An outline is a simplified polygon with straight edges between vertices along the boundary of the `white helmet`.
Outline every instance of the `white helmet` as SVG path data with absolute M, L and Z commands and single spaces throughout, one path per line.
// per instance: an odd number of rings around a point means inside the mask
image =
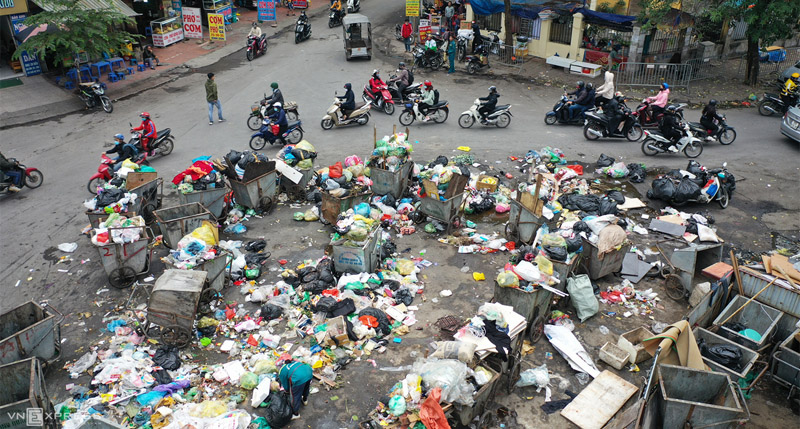
M 280 102 L 275 102 L 273 105 L 273 107 L 277 108 L 281 108 L 282 106 Z

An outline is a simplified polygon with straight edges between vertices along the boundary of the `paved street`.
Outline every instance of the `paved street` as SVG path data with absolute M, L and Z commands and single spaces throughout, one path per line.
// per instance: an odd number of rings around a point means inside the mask
M 376 52 L 371 61 L 345 61 L 341 27 L 328 29 L 326 16 L 314 16 L 312 38 L 296 46 L 291 29 L 272 40 L 268 54 L 248 63 L 243 50 L 162 86 L 117 103 L 111 116 L 101 112 L 68 115 L 59 119 L 0 131 L 2 152 L 44 172 L 45 180 L 43 187 L 0 198 L 0 242 L 4 243 L 0 265 L 1 313 L 27 300 L 49 300 L 66 314 L 81 311 L 95 312 L 93 323 L 99 326 L 102 315 L 129 292 L 114 290 L 96 293 L 108 287 L 96 251 L 80 232 L 88 223 L 81 203 L 89 197 L 85 185 L 99 164 L 99 155 L 117 131 L 126 134 L 130 123 L 138 124 L 138 112 L 149 111 L 159 129 L 170 127 L 177 143 L 172 154 L 151 163 L 166 182 L 189 165 L 191 159 L 204 155 L 220 157 L 231 149 L 245 150 L 251 134 L 245 124 L 252 103 L 268 90 L 270 82 L 278 81 L 286 99 L 297 101 L 307 140 L 320 152 L 315 165 L 325 167 L 353 153 L 365 158 L 371 151 L 374 125 L 379 137 L 390 133 L 400 111 L 391 116 L 375 111 L 368 125 L 323 131 L 318 124 L 336 93 L 342 94 L 344 82 L 351 82 L 358 97 L 374 68 L 387 78 L 399 60 Z M 643 156 L 639 144 L 621 140 L 586 142 L 579 127 L 544 124 L 543 117 L 558 98 L 557 88 L 529 86 L 519 77 L 415 72 L 417 82 L 430 79 L 450 105 L 450 116 L 445 124 L 412 124 L 409 137 L 418 141 L 412 158 L 423 163 L 440 155 L 453 156 L 458 146 L 470 146 L 477 162 L 496 169 L 514 168 L 506 157 L 549 146 L 560 148 L 569 159 L 589 164 L 586 170 L 590 175 L 601 152 L 626 162 L 642 162 L 659 171 L 686 167 L 688 159 L 682 155 Z M 775 231 L 797 240 L 800 221 L 798 145 L 779 134 L 779 119 L 760 117 L 755 109 L 725 111 L 729 124 L 737 128 L 738 138 L 731 146 L 709 143 L 697 161 L 711 168 L 727 162 L 738 183 L 730 206 L 723 210 L 716 204 L 691 209 L 711 213 L 726 244 L 744 252 L 772 250 Z M 492 294 L 489 281 L 482 290 L 458 270 L 463 264 L 484 265 L 487 260 L 502 266 L 508 255 L 460 257 L 453 246 L 446 246 L 419 232 L 397 247 L 428 248 L 428 258 L 440 265 L 427 272 L 434 291 L 453 288 L 458 310 L 468 315 Z M 313 412 L 292 427 L 337 427 L 358 425 L 350 416 L 364 417 L 380 397 L 403 373 L 380 372 L 365 362 L 358 362 L 344 372 L 351 392 L 363 384 L 358 374 L 380 380 L 371 394 L 344 402 L 345 394 L 324 391 L 312 399 Z M 264 234 L 272 251 L 272 260 L 287 258 L 296 261 L 321 255 L 328 233 L 320 224 L 293 223 L 291 216 L 296 209 L 281 205 L 271 218 L 249 222 L 262 223 L 251 238 Z M 505 130 L 474 125 L 472 129 L 460 129 L 456 119 L 478 96 L 485 96 L 489 85 L 498 86 L 502 104 L 512 103 L 513 123 Z M 387 46 L 389 34 L 402 10 L 398 2 L 375 0 L 364 3 L 362 10 L 373 22 L 377 45 Z M 208 126 L 204 87 L 206 72 L 215 72 L 226 122 Z M 76 349 L 99 337 L 95 329 L 87 333 L 74 317 L 67 317 L 65 360 L 82 355 Z M 382 366 L 400 365 L 411 346 L 422 352 L 430 340 L 420 332 L 396 355 L 376 358 Z M 569 427 L 556 413 L 548 418 L 538 409 L 540 394 L 534 410 L 545 417 L 518 418 L 521 427 L 535 427 L 543 423 L 553 427 Z M 80 244 L 71 265 L 55 264 L 63 254 L 55 246 L 68 241 Z M 526 417 L 525 397 L 497 399 Z M 64 397 L 63 380 L 52 381 L 51 396 Z M 629 191 L 644 195 L 654 176 Z M 765 408 L 756 426 L 770 427 L 768 412 Z M 699 120 L 698 110 L 686 113 L 690 120 Z M 485 267 L 487 278 L 492 277 L 497 266 Z M 269 147 L 263 151 L 271 157 L 279 148 Z M 486 228 L 500 231 L 503 227 L 488 222 Z M 436 321 L 441 308 L 425 319 Z M 328 402 L 328 397 L 339 394 L 339 402 Z M 533 360 L 541 364 L 539 346 Z M 573 391 L 580 391 L 573 378 Z

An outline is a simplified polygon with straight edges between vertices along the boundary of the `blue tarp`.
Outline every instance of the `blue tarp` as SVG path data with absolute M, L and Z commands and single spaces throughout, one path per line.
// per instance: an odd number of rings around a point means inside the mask
M 609 23 L 613 24 L 630 25 L 638 18 L 635 16 L 619 15 L 615 14 L 599 12 L 586 8 L 581 8 L 575 11 L 577 13 L 579 12 L 583 14 L 587 22 L 602 24 Z
M 580 7 L 583 3 L 565 2 L 555 2 L 551 0 L 512 0 L 512 14 L 518 16 L 529 19 L 536 19 L 539 12 L 545 9 L 550 9 L 561 12 L 570 13 L 582 13 L 585 17 L 587 22 L 601 24 L 629 26 L 636 20 L 636 16 L 619 15 L 594 11 L 587 8 Z M 471 0 L 470 4 L 474 13 L 478 15 L 490 15 L 504 12 L 505 8 L 503 0 Z

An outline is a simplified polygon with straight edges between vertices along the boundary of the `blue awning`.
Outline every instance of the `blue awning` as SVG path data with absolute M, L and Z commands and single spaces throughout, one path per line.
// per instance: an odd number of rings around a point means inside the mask
M 512 14 L 525 17 L 525 18 L 534 19 L 536 14 L 542 10 L 546 9 L 550 9 L 567 13 L 574 11 L 583 6 L 583 2 L 548 0 L 512 0 L 511 9 L 512 7 Z M 489 15 L 504 12 L 505 8 L 503 0 L 470 0 L 470 5 L 474 13 L 481 15 Z
M 585 18 L 586 22 L 601 24 L 613 24 L 631 26 L 632 24 L 637 18 L 636 16 L 621 15 L 599 12 L 586 8 L 581 8 L 575 11 L 583 14 Z

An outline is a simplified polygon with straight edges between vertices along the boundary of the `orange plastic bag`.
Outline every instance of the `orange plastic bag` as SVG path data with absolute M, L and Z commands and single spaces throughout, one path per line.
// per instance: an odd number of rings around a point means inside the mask
M 573 170 L 579 175 L 583 175 L 583 166 L 579 165 L 568 165 L 565 167 Z
M 378 319 L 373 316 L 365 315 L 358 318 L 361 323 L 369 328 L 376 328 L 380 325 L 379 324 L 377 320 Z
M 441 396 L 441 388 L 437 387 L 437 388 L 432 389 L 428 396 L 421 406 L 419 414 L 421 421 L 427 429 L 450 429 L 450 426 L 442 408 L 439 403 Z
M 343 167 L 341 162 L 338 162 L 333 165 L 329 167 L 329 177 L 334 179 L 342 177 L 343 173 Z

